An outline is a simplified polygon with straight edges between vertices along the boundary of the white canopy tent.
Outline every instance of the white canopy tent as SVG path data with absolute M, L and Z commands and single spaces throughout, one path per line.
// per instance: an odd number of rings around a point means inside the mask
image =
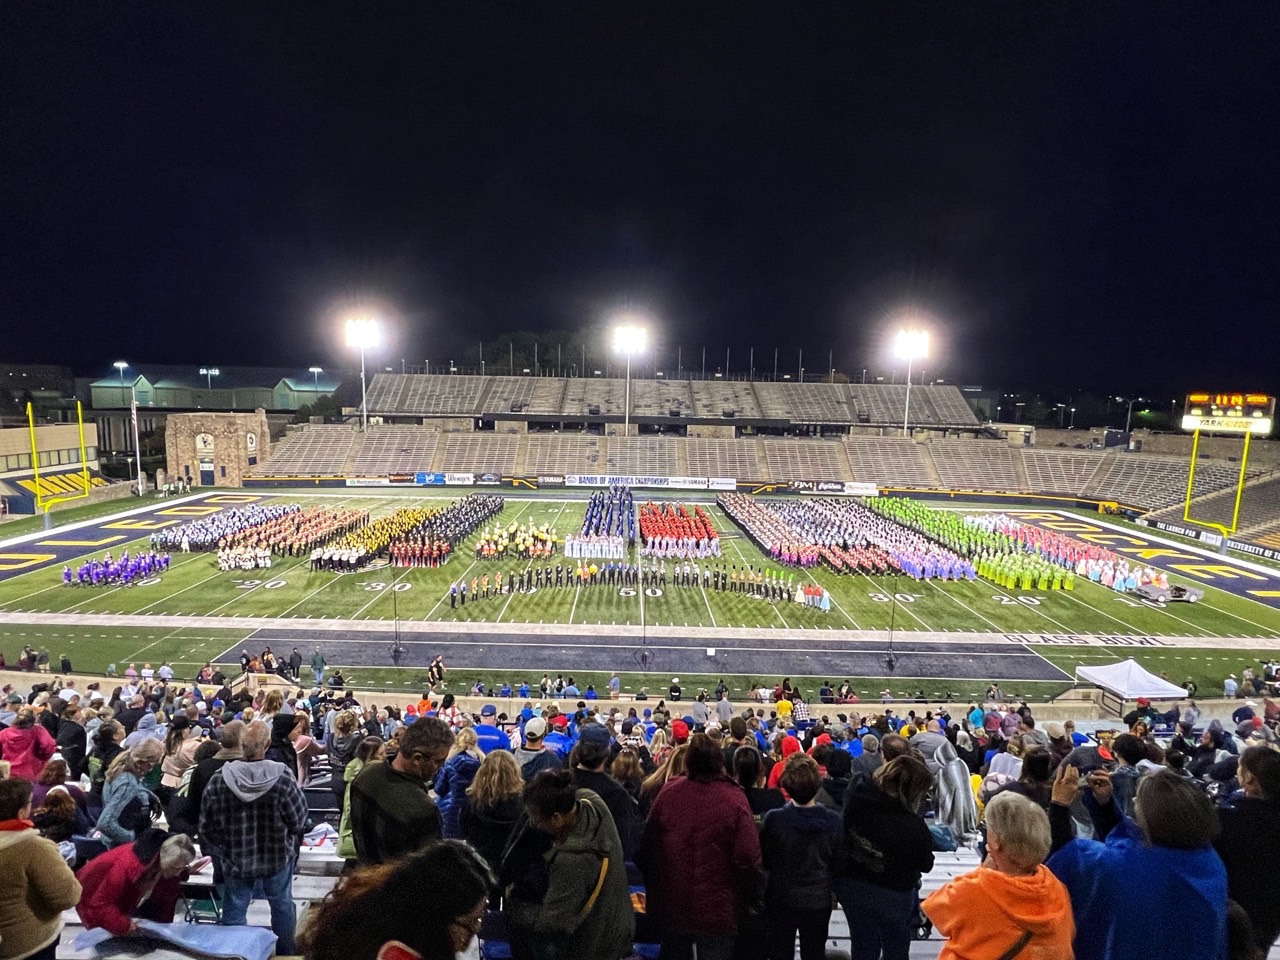
M 1075 671 L 1077 676 L 1114 694 L 1125 700 L 1132 700 L 1141 697 L 1157 700 L 1183 699 L 1187 696 L 1186 690 L 1151 673 L 1139 666 L 1132 658 L 1121 662 L 1100 666 L 1078 666 Z

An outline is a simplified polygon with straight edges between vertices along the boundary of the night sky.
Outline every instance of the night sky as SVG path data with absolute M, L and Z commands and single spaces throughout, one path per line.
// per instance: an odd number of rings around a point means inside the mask
M 629 306 L 654 318 L 660 342 L 745 365 L 748 352 L 820 369 L 832 347 L 838 369 L 887 368 L 884 333 L 908 318 L 928 321 L 937 336 L 928 374 L 1011 389 L 1184 392 L 1193 388 L 1280 389 L 1280 180 L 1280 6 L 1262 3 L 597 3 L 7 3 L 0 5 L 1 359 L 71 364 L 80 374 L 111 373 L 110 362 L 293 365 L 350 362 L 334 322 L 345 310 L 377 311 L 393 328 L 382 362 L 433 362 L 511 330 L 575 330 Z

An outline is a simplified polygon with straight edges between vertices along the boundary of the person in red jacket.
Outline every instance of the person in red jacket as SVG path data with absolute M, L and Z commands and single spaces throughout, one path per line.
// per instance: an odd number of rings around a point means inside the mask
M 88 862 L 77 875 L 84 893 L 76 909 L 87 930 L 102 927 L 118 937 L 138 932 L 136 919 L 146 919 L 163 923 L 172 923 L 181 884 L 189 875 L 189 867 L 195 855 L 193 843 L 186 834 L 169 834 L 159 829 L 147 829 L 132 843 L 116 847 Z
M 698 960 L 728 960 L 732 953 L 740 919 L 758 897 L 762 866 L 759 837 L 745 792 L 724 771 L 723 752 L 709 736 L 699 733 L 691 737 L 686 756 L 686 775 L 669 780 L 654 801 L 647 820 L 640 862 L 646 883 L 647 909 L 661 929 L 663 958 L 689 958 L 696 945 Z
M 35 710 L 29 707 L 24 707 L 17 711 L 13 724 L 0 732 L 0 757 L 11 764 L 9 776 L 33 781 L 37 780 L 46 762 L 56 753 L 56 742 L 46 729 L 36 721 Z

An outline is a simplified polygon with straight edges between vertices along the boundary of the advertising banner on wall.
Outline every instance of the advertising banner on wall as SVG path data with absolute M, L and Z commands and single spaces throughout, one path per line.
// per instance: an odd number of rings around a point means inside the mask
M 736 478 L 720 478 L 714 477 L 708 479 L 708 489 L 718 491 L 735 491 L 737 488 L 737 482 Z
M 613 485 L 624 485 L 632 487 L 655 487 L 653 488 L 704 490 L 708 488 L 708 478 L 639 476 L 629 475 L 565 475 L 565 485 L 571 487 L 607 487 Z
M 420 485 L 440 486 L 445 484 L 445 473 L 434 473 L 420 472 L 415 475 L 416 482 Z
M 819 481 L 797 480 L 788 482 L 788 489 L 792 492 L 825 495 L 855 496 L 870 497 L 878 496 L 878 490 L 875 484 L 862 482 L 846 481 Z
M 565 487 L 567 478 L 563 475 L 539 475 L 536 479 L 538 487 Z
M 444 485 L 453 485 L 470 486 L 475 484 L 475 475 L 471 473 L 444 473 Z
M 390 483 L 389 479 L 385 477 L 377 478 L 346 478 L 345 483 L 347 487 L 365 487 L 388 486 Z

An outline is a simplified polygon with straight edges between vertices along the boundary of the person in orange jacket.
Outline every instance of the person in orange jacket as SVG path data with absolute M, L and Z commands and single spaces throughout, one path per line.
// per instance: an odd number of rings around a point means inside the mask
M 1072 960 L 1075 928 L 1070 897 L 1064 884 L 1042 864 L 1051 847 L 1050 824 L 1044 809 L 1021 795 L 1006 793 L 994 796 L 986 808 L 988 858 L 980 868 L 960 877 L 931 894 L 920 906 L 939 933 L 948 938 L 937 960 L 969 960 L 1015 956 L 1020 960 Z

